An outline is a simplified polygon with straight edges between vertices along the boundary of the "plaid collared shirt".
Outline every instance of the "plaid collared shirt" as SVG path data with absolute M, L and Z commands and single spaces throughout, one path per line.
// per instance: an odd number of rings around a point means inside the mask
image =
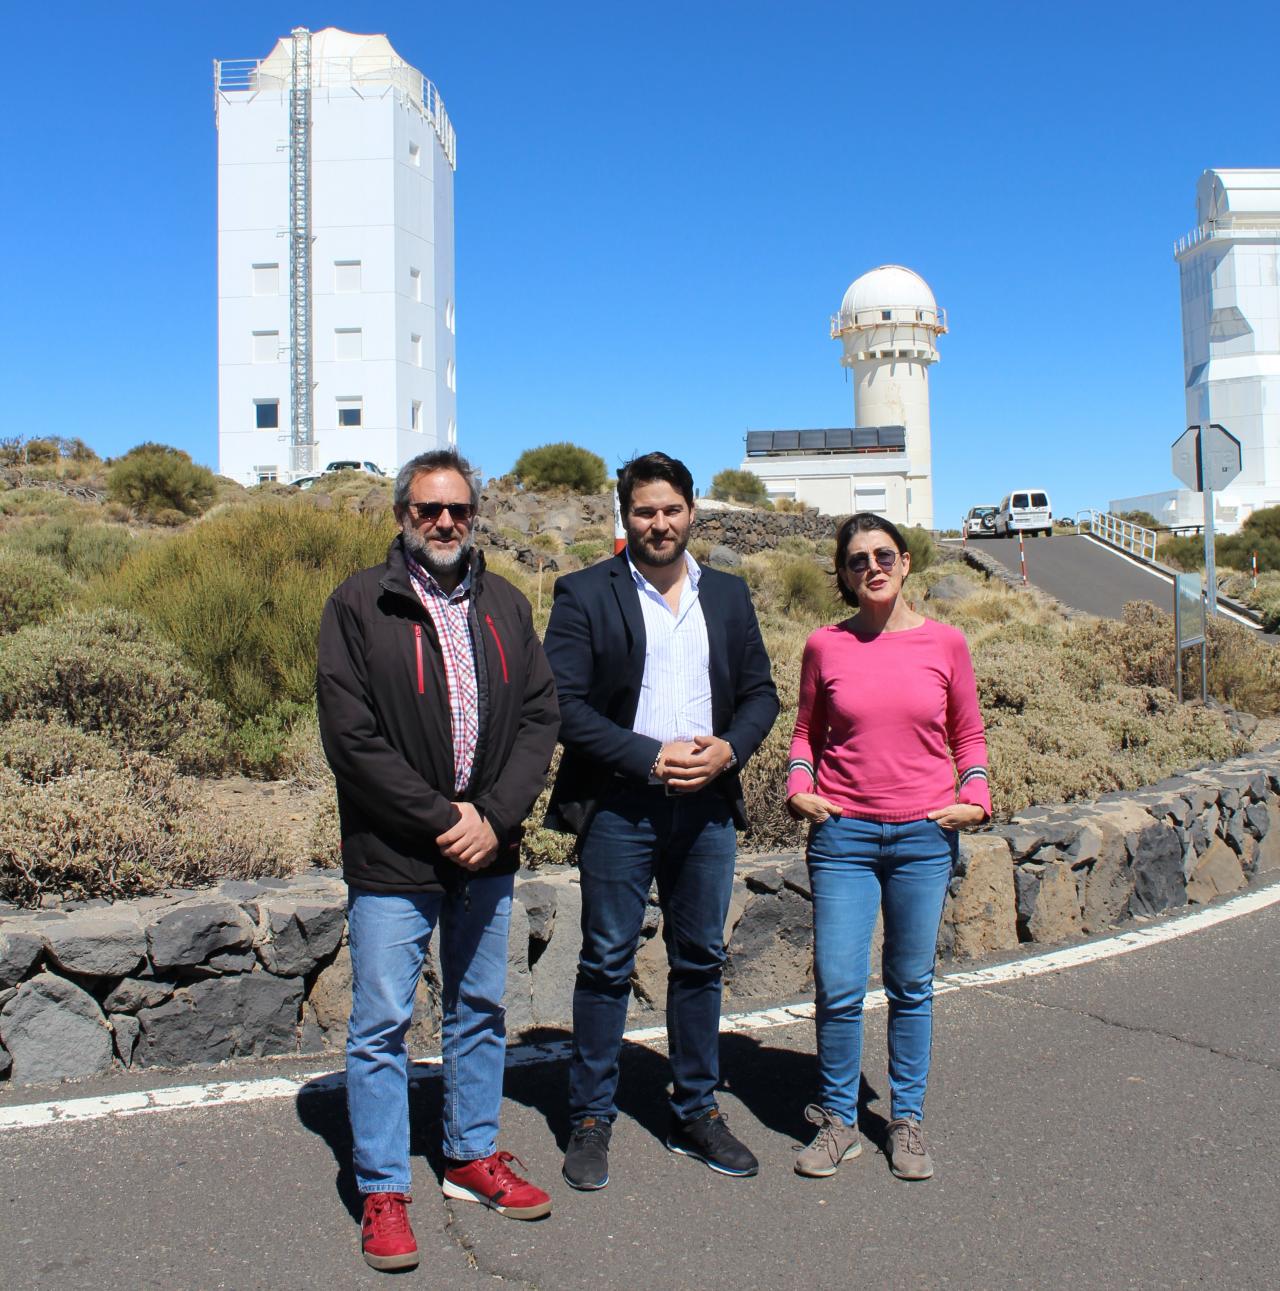
M 446 593 L 428 570 L 406 553 L 409 577 L 415 591 L 434 624 L 439 639 L 451 714 L 451 730 L 454 753 L 454 791 L 461 794 L 469 781 L 479 740 L 478 689 L 474 648 L 469 626 L 469 606 L 471 590 L 470 570 L 452 593 Z

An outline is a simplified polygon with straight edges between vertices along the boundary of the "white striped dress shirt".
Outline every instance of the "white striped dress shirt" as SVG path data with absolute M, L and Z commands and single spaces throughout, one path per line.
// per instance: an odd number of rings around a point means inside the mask
M 639 594 L 646 635 L 646 652 L 641 692 L 633 727 L 635 732 L 666 742 L 713 734 L 708 637 L 698 590 L 701 573 L 698 564 L 685 552 L 687 576 L 682 585 L 678 607 L 674 614 L 660 593 L 639 571 L 628 554 L 628 565 Z

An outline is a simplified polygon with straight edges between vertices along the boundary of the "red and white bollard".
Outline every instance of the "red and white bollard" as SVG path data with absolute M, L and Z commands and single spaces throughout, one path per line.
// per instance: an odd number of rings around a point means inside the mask
M 1019 542 L 1022 582 L 1024 586 L 1028 583 L 1025 553 L 1024 534 L 1019 530 Z
M 613 506 L 615 531 L 614 544 L 615 555 L 623 551 L 627 546 L 626 533 L 622 518 L 619 497 L 616 486 L 613 491 Z

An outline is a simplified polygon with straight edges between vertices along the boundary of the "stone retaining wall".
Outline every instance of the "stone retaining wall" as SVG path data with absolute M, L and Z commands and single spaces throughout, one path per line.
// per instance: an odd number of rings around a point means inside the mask
M 312 872 L 287 881 L 234 882 L 125 903 L 86 903 L 61 909 L 0 914 L 0 1078 L 23 1084 L 86 1076 L 122 1067 L 177 1066 L 233 1058 L 341 1049 L 351 988 L 343 882 L 329 872 Z M 1259 875 L 1280 870 L 1280 744 L 1261 752 L 1089 804 L 1029 809 L 1006 824 L 964 838 L 938 941 L 944 958 L 966 958 L 1012 949 L 1023 942 L 1054 943 L 1239 889 Z M 727 924 L 726 1007 L 811 993 L 811 896 L 802 856 L 793 853 L 740 860 Z M 579 938 L 580 893 L 575 871 L 540 871 L 517 879 L 510 945 L 507 1025 L 513 1037 L 542 1028 L 567 1029 Z M 665 1004 L 665 957 L 656 906 L 648 911 L 634 978 L 633 1015 L 653 1017 Z M 434 953 L 424 973 L 410 1039 L 415 1052 L 438 1043 L 440 973 Z

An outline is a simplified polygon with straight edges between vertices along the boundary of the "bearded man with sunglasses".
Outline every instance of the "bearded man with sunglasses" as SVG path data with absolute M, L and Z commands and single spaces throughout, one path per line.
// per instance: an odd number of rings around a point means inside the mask
M 352 973 L 352 1008 L 347 1039 L 347 1092 L 357 1187 L 363 1195 L 362 1250 L 370 1266 L 391 1270 L 416 1266 L 419 1255 L 405 1209 L 410 1197 L 407 1033 L 429 939 L 439 925 L 442 978 L 444 1195 L 484 1204 L 514 1219 L 536 1219 L 550 1212 L 550 1197 L 514 1172 L 512 1154 L 496 1147 L 505 1055 L 504 995 L 510 913 L 523 822 L 543 785 L 560 725 L 553 679 L 532 623 L 529 603 L 510 583 L 487 570 L 473 543 L 478 494 L 471 466 L 452 449 L 418 455 L 400 470 L 393 505 L 400 529 L 383 564 L 355 574 L 334 591 L 325 608 L 320 629 L 317 694 L 323 745 L 337 782 Z

